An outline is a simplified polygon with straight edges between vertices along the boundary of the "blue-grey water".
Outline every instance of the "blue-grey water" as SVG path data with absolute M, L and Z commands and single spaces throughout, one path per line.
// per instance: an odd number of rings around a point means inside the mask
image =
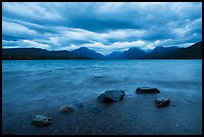
M 202 60 L 30 60 L 8 61 L 3 60 L 2 63 L 2 129 L 4 134 L 174 134 L 202 134 Z M 115 103 L 110 106 L 105 106 L 96 103 L 96 97 L 105 91 L 111 89 L 121 89 L 125 90 L 126 94 L 123 101 Z M 36 128 L 31 123 L 32 118 L 37 114 L 44 114 L 53 117 L 53 122 L 50 126 L 43 128 Z M 73 112 L 67 116 L 58 114 L 60 106 L 67 104 L 73 104 L 77 102 L 81 102 L 85 104 L 84 108 Z M 145 86 L 156 87 L 162 92 L 156 95 L 139 95 L 134 92 L 138 86 Z M 154 104 L 154 99 L 161 96 L 168 97 L 173 105 L 159 110 Z M 92 104 L 98 107 L 102 112 L 93 113 L 87 109 Z

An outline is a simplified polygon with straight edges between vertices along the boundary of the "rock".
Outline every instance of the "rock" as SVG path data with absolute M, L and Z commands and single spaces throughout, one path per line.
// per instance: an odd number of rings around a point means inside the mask
M 147 94 L 156 93 L 160 93 L 160 92 L 157 88 L 145 87 L 139 87 L 136 89 L 136 93 L 141 94 Z
M 47 126 L 51 124 L 51 118 L 41 115 L 36 115 L 34 119 L 32 120 L 32 124 L 38 126 Z
M 90 110 L 93 112 L 101 112 L 101 111 L 98 107 L 94 106 L 89 106 Z
M 155 102 L 156 106 L 160 107 L 169 106 L 170 104 L 170 100 L 169 99 L 164 97 L 160 97 L 160 98 L 155 99 Z
M 65 113 L 73 111 L 73 106 L 71 105 L 67 106 L 63 106 L 58 110 L 62 113 Z
M 104 78 L 104 76 L 94 76 L 94 78 Z
M 106 91 L 97 97 L 97 101 L 100 102 L 113 102 L 111 101 L 115 102 L 120 101 L 123 97 L 125 94 L 126 93 L 122 90 L 109 90 L 107 91 Z
M 83 107 L 83 103 L 76 103 L 76 107 L 81 108 Z

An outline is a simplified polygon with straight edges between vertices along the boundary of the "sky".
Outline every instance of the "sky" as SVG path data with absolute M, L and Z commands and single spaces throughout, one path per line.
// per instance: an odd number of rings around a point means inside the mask
M 66 50 L 71 51 L 83 47 L 87 47 L 105 55 L 109 54 L 113 51 L 123 51 L 133 47 L 138 47 L 144 50 L 151 50 L 158 46 L 170 47 L 171 46 L 187 47 L 202 40 L 202 2 L 2 2 L 2 48 L 31 48 L 29 47 L 40 48 L 50 50 Z

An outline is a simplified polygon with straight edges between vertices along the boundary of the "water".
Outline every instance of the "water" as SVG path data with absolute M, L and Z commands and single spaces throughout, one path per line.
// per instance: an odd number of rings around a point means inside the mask
M 58 110 L 59 107 L 65 104 L 72 104 L 75 102 L 81 102 L 89 104 L 94 103 L 98 95 L 109 89 L 123 89 L 126 93 L 124 103 L 128 102 L 119 106 L 115 105 L 115 108 L 107 111 L 115 110 L 117 111 L 134 109 L 137 114 L 131 110 L 126 117 L 126 124 L 122 124 L 121 128 L 128 128 L 123 132 L 117 132 L 112 129 L 106 134 L 193 134 L 201 134 L 202 124 L 201 125 L 202 117 L 202 60 L 24 60 L 18 61 L 2 61 L 2 108 L 3 132 L 8 132 L 12 134 L 36 134 L 36 130 L 30 125 L 26 127 L 26 121 L 30 122 L 30 118 L 37 113 L 52 114 L 58 116 L 53 110 Z M 159 95 L 153 96 L 139 95 L 135 94 L 135 89 L 139 86 L 148 86 L 158 88 L 161 92 L 159 96 L 169 97 L 171 101 L 177 107 L 168 107 L 171 109 L 160 110 L 156 109 L 151 101 Z M 130 126 L 132 119 L 135 119 L 142 124 L 138 127 L 134 125 Z M 159 129 L 152 129 L 161 117 L 165 118 L 156 126 L 160 125 Z M 73 128 L 74 133 L 89 134 L 87 130 L 83 132 L 82 126 L 80 132 Z M 49 128 L 40 133 L 50 134 Z M 98 134 L 105 134 L 106 130 L 103 131 L 101 123 L 101 130 Z M 137 104 L 137 108 L 132 108 L 131 102 Z M 135 118 L 135 116 L 142 113 L 143 117 Z M 107 116 L 108 113 L 104 113 L 103 118 Z M 165 126 L 164 123 L 169 123 L 169 126 Z M 28 128 L 27 132 L 22 128 Z M 90 133 L 96 133 L 95 130 Z

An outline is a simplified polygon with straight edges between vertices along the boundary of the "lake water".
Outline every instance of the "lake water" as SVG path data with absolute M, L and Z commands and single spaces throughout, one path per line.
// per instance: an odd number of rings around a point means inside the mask
M 141 126 L 134 130 L 132 129 L 137 127 L 131 122 L 136 112 L 133 113 L 129 112 L 129 123 L 124 124 L 123 126 L 129 126 L 125 132 L 119 132 L 113 129 L 106 134 L 146 134 L 202 134 L 202 60 L 20 60 L 18 61 L 2 61 L 2 120 L 3 132 L 13 134 L 36 134 L 36 131 L 41 129 L 33 129 L 32 125 L 26 126 L 26 122 L 30 124 L 31 117 L 39 113 L 46 113 L 50 114 L 49 111 L 56 109 L 58 112 L 59 107 L 65 104 L 72 104 L 76 102 L 81 102 L 89 104 L 96 101 L 96 97 L 105 91 L 111 89 L 120 89 L 125 90 L 125 101 L 129 101 L 129 107 L 131 101 L 138 105 L 137 109 L 137 115 L 141 114 L 145 117 L 135 118 L 136 121 L 141 123 Z M 170 98 L 171 102 L 177 107 L 170 106 L 169 109 L 162 110 L 158 110 L 154 107 L 152 101 L 147 100 L 156 98 L 154 97 L 139 95 L 134 92 L 138 86 L 148 86 L 157 88 L 162 92 L 158 95 Z M 153 128 L 162 116 L 162 122 L 158 124 L 160 127 L 159 129 Z M 43 132 L 39 131 L 39 133 L 49 134 L 50 131 L 43 130 Z M 100 134 L 106 133 L 104 132 L 108 130 L 103 130 L 101 124 Z M 84 133 L 81 129 L 81 134 L 88 134 L 84 126 Z M 135 109 L 130 107 L 128 109 L 124 107 L 124 110 Z M 143 106 L 151 102 L 152 106 L 149 105 Z M 165 115 L 160 114 L 163 110 Z M 147 122 L 146 117 L 150 117 Z M 116 108 L 122 107 L 122 104 Z M 77 129 L 75 134 L 79 133 Z M 91 131 L 92 134 L 97 132 Z M 133 125 L 131 129 L 130 123 Z M 23 129 L 27 127 L 27 131 Z M 138 108 L 145 108 L 142 110 Z

